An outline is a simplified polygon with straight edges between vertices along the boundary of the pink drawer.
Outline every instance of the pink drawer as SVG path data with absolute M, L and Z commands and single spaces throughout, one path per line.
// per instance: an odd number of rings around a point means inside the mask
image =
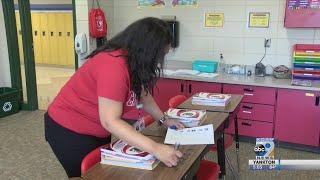
M 273 137 L 273 123 L 263 122 L 247 120 L 239 119 L 238 118 L 239 135 L 254 137 L 270 138 Z
M 241 119 L 256 120 L 260 121 L 264 121 L 273 123 L 274 117 L 274 106 L 257 104 L 245 103 L 241 103 L 240 107 L 240 111 L 238 113 L 238 118 Z
M 263 104 L 274 105 L 275 103 L 276 93 L 276 89 L 274 88 L 260 87 L 252 86 L 236 85 L 224 84 L 223 87 L 223 93 L 230 94 L 239 94 L 244 95 L 242 102 L 254 103 L 259 104 Z

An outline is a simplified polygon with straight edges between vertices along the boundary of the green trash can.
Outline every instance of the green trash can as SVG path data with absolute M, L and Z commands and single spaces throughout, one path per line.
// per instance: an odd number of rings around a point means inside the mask
M 0 90 L 0 118 L 16 113 L 19 111 L 20 105 L 19 91 L 17 89 L 6 87 L 1 87 Z

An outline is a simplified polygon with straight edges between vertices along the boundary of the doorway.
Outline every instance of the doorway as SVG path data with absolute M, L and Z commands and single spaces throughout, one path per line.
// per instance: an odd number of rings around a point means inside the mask
M 14 16 L 15 24 L 8 27 L 6 22 L 6 28 L 12 29 L 14 27 L 16 31 L 17 43 L 13 43 L 19 51 L 18 56 L 13 59 L 9 58 L 11 64 L 20 69 L 21 73 L 11 72 L 11 76 L 17 78 L 19 75 L 21 85 L 19 89 L 21 89 L 22 99 L 23 104 L 22 109 L 31 110 L 39 109 L 46 110 L 48 106 L 57 94 L 61 88 L 73 74 L 76 68 L 77 60 L 73 49 L 74 45 L 74 36 L 76 31 L 75 22 L 75 0 L 51 0 L 50 2 L 42 0 L 13 0 L 5 2 L 7 0 L 2 0 L 3 8 L 14 8 L 13 13 L 6 13 L 5 18 L 13 20 L 10 16 Z M 12 81 L 13 86 L 19 87 L 18 81 Z

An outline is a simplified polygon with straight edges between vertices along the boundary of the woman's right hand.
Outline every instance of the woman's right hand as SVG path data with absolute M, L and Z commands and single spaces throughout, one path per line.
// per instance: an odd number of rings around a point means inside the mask
M 157 144 L 157 146 L 155 148 L 155 152 L 154 154 L 158 160 L 159 159 L 162 162 L 167 166 L 170 167 L 177 166 L 177 165 L 179 161 L 179 157 L 180 159 L 183 155 L 180 151 L 176 150 L 171 146 L 166 145 L 162 144 Z

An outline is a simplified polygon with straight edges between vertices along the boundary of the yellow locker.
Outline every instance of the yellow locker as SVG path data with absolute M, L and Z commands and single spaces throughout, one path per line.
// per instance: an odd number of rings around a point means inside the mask
M 33 43 L 34 53 L 35 63 L 38 64 L 40 63 L 42 58 L 41 45 L 40 21 L 40 13 L 36 12 L 31 12 L 32 29 L 33 31 Z
M 66 23 L 65 21 L 66 29 L 66 36 L 67 56 L 67 60 L 66 65 L 70 67 L 74 67 L 75 60 L 74 47 L 74 42 L 73 23 L 73 19 L 72 12 L 68 13 L 65 13 L 65 17 Z
M 21 26 L 20 19 L 20 15 L 18 11 L 16 12 L 15 13 L 16 20 L 17 32 L 18 41 L 19 51 L 20 63 L 23 64 L 24 64 L 24 57 L 23 50 L 22 37 Z
M 57 63 L 57 64 L 62 65 L 66 65 L 67 59 L 67 51 L 66 40 L 65 25 L 66 23 L 64 13 L 56 13 L 57 20 L 57 24 L 56 24 L 58 32 L 58 39 L 59 57 Z
M 48 14 L 48 28 L 49 32 L 48 36 L 49 40 L 48 42 L 50 47 L 49 56 L 49 63 L 51 64 L 55 64 L 55 65 L 59 64 L 58 59 L 59 61 L 59 54 L 58 39 L 57 20 L 56 14 L 55 12 L 51 12 L 49 13 Z
M 40 17 L 40 32 L 41 50 L 42 57 L 39 62 L 39 63 L 44 64 L 51 64 L 48 62 L 49 56 L 49 51 L 50 51 L 49 47 L 48 28 L 48 17 L 47 13 L 39 13 Z

